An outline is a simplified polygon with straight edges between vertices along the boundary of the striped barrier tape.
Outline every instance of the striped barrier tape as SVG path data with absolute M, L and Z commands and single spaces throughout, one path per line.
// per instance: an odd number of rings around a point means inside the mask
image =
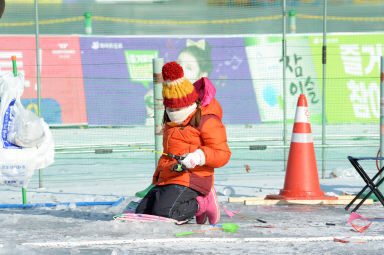
M 126 23 L 147 24 L 230 24 L 237 23 L 254 22 L 270 20 L 277 20 L 282 18 L 282 15 L 272 15 L 274 16 L 254 17 L 244 18 L 230 19 L 208 20 L 158 20 L 136 19 L 117 18 L 113 17 L 96 16 L 92 16 L 92 20 L 99 21 L 106 21 Z M 362 22 L 384 22 L 384 17 L 346 17 L 328 16 L 327 20 L 341 21 Z M 84 16 L 78 16 L 69 18 L 59 19 L 45 20 L 39 21 L 39 25 L 46 25 L 62 23 L 73 22 L 84 20 Z M 24 22 L 4 22 L 0 23 L 0 27 L 14 26 L 31 26 L 35 25 L 35 21 L 28 21 Z M 296 14 L 296 18 L 307 19 L 322 20 L 323 16 L 316 15 Z

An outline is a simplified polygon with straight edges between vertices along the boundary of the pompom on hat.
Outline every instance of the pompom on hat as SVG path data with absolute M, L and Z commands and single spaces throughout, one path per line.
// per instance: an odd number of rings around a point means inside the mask
M 188 106 L 194 103 L 198 99 L 198 94 L 193 85 L 189 80 L 184 77 L 184 72 L 181 66 L 176 62 L 168 62 L 162 67 L 163 85 L 162 93 L 164 106 L 170 108 L 180 108 Z

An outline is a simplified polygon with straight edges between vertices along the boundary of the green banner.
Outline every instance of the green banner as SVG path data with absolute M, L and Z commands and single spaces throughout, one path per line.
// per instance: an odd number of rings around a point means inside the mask
M 322 35 L 287 35 L 287 48 L 285 94 L 283 88 L 282 43 L 282 36 L 261 35 L 259 36 L 244 38 L 255 92 L 260 113 L 263 122 L 283 121 L 283 103 L 285 98 L 287 109 L 287 119 L 292 120 L 295 114 L 297 98 L 301 94 L 306 94 L 311 122 L 320 124 L 322 112 L 322 100 L 323 72 L 322 55 L 323 39 Z M 335 34 L 327 36 L 326 90 L 326 119 L 328 123 L 341 123 L 360 122 L 364 123 L 377 122 L 380 116 L 380 58 L 384 53 L 384 34 L 374 33 L 357 33 L 355 34 Z
M 149 84 L 149 83 L 153 81 L 153 77 L 152 60 L 158 57 L 158 51 L 150 50 L 125 50 L 124 52 L 127 63 L 129 73 L 131 81 L 135 82 L 139 82 L 143 84 L 147 89 Z
M 369 122 L 377 122 L 380 116 L 380 79 L 379 75 L 380 71 L 380 58 L 383 54 L 383 50 L 384 34 L 348 34 L 346 35 L 331 35 L 327 36 L 327 53 L 326 76 L 326 117 L 328 123 Z M 323 36 L 308 36 L 312 51 L 313 60 L 319 80 L 323 78 L 322 71 L 323 69 L 321 55 L 323 43 Z

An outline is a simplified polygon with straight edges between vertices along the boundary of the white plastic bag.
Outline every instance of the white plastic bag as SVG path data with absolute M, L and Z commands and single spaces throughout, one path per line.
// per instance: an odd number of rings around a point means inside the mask
M 0 184 L 26 187 L 33 175 L 35 169 L 45 168 L 54 162 L 54 141 L 50 130 L 47 124 L 41 119 L 31 112 L 25 109 L 19 101 L 24 89 L 24 76 L 20 73 L 14 78 L 13 73 L 9 72 L 0 75 L 0 127 L 1 131 L 0 140 Z
M 43 125 L 43 121 L 34 113 L 24 108 L 20 103 L 16 102 L 14 106 L 11 110 L 11 112 L 14 117 L 9 126 L 7 140 L 11 143 L 20 146 L 24 148 L 28 148 L 40 145 L 45 137 Z

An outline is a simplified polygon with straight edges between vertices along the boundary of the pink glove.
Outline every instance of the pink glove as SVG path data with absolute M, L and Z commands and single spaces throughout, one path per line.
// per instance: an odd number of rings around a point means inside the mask
M 201 166 L 205 164 L 205 157 L 204 153 L 201 149 L 197 149 L 196 151 L 192 153 L 186 154 L 186 157 L 180 162 L 184 165 L 189 169 L 196 167 L 197 165 Z

